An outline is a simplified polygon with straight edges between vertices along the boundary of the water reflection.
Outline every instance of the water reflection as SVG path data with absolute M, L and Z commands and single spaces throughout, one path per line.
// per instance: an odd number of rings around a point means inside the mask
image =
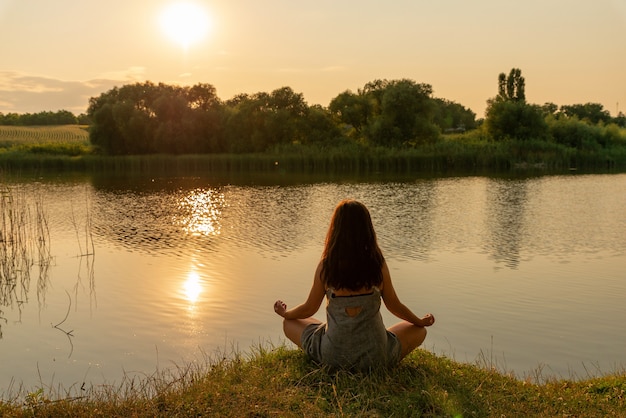
M 369 208 L 396 283 L 408 305 L 440 311 L 441 325 L 433 330 L 428 349 L 456 352 L 457 360 L 471 359 L 476 353 L 494 350 L 507 354 L 508 368 L 526 373 L 540 362 L 555 366 L 595 361 L 624 362 L 625 334 L 618 332 L 623 324 L 624 262 L 626 248 L 625 175 L 507 180 L 482 177 L 379 182 L 336 181 L 302 185 L 215 185 L 212 179 L 177 179 L 104 187 L 81 183 L 21 183 L 29 202 L 41 191 L 50 227 L 53 263 L 40 264 L 38 247 L 33 245 L 29 305 L 18 286 L 9 298 L 13 301 L 0 321 L 5 333 L 0 349 L 12 361 L 0 363 L 0 388 L 14 376 L 29 386 L 53 380 L 66 383 L 119 379 L 118 370 L 153 371 L 155 346 L 161 362 L 192 356 L 198 346 L 209 351 L 236 343 L 243 350 L 260 340 L 280 341 L 283 334 L 269 305 L 279 296 L 297 303 L 308 290 L 334 207 L 343 198 L 361 199 Z M 593 318 L 589 338 L 580 340 L 580 311 Z M 83 257 L 86 230 L 92 230 L 97 256 Z M 94 269 L 98 269 L 98 299 L 96 308 Z M 480 321 L 463 321 L 469 317 L 481 317 Z M 242 314 L 233 316 L 233 305 Z
M 517 268 L 520 262 L 520 250 L 525 234 L 525 208 L 528 202 L 527 191 L 528 181 L 506 180 L 491 179 L 487 185 L 487 217 L 486 222 L 491 234 L 490 250 L 496 262 L 503 262 L 505 266 L 513 269 Z
M 94 195 L 95 219 L 94 223 L 96 234 L 129 249 L 150 252 L 173 251 L 183 254 L 197 245 L 199 240 L 204 243 L 211 243 L 211 239 L 221 235 L 224 211 L 227 206 L 227 198 L 223 189 L 199 188 L 180 188 L 176 190 L 163 189 L 151 192 L 137 190 L 97 191 Z
M 180 336 L 180 342 L 189 347 L 193 347 L 198 344 L 197 337 L 201 335 L 207 319 L 211 317 L 210 310 L 210 300 L 212 295 L 209 293 L 210 285 L 206 278 L 206 273 L 207 267 L 197 259 L 202 257 L 201 253 L 194 253 L 192 256 L 186 272 L 182 270 L 182 275 L 178 284 L 178 294 L 181 299 L 176 303 L 177 309 L 176 315 L 183 331 Z M 185 315 L 180 316 L 181 312 Z
M 191 191 L 180 199 L 174 219 L 181 227 L 183 231 L 194 236 L 209 235 L 219 235 L 221 227 L 220 220 L 225 202 L 224 194 L 215 190 L 196 189 Z
M 311 239 L 311 220 L 317 218 L 312 211 L 311 188 L 301 187 L 287 188 L 275 186 L 277 187 L 245 188 L 237 191 L 238 199 L 232 202 L 232 217 L 229 221 L 229 226 L 236 230 L 240 244 L 252 246 L 262 252 L 271 252 L 275 254 L 282 254 L 302 247 L 303 243 Z
M 437 191 L 435 182 L 420 181 L 408 187 L 402 183 L 391 184 L 386 188 L 381 188 L 380 195 L 376 195 L 372 202 L 366 201 L 370 208 L 373 220 L 377 225 L 377 231 L 382 247 L 389 250 L 396 258 L 417 259 L 427 259 L 435 233 L 433 225 L 433 205 Z
M 194 271 L 189 272 L 185 281 L 183 284 L 183 292 L 187 301 L 193 305 L 198 301 L 199 297 L 203 290 L 203 287 L 198 273 Z
M 78 269 L 77 280 L 73 287 L 75 300 L 78 302 L 79 294 L 79 290 L 84 290 L 88 289 L 90 311 L 97 303 L 96 295 L 95 272 L 95 253 L 80 256 Z M 87 284 L 83 283 L 86 279 Z
M 29 183 L 7 184 L 0 186 L 0 339 L 6 336 L 9 341 L 3 341 L 3 348 L 16 339 L 42 338 L 32 346 L 54 344 L 58 350 L 67 349 L 67 358 L 74 354 L 73 340 L 75 335 L 73 329 L 79 308 L 79 298 L 84 291 L 89 292 L 89 309 L 95 305 L 95 252 L 91 235 L 90 210 L 89 205 L 73 208 L 74 199 L 85 199 L 87 188 L 36 182 Z M 68 259 L 78 261 L 77 278 L 74 262 L 69 263 L 69 270 L 62 267 Z M 3 327 L 9 326 L 10 335 L 4 335 Z M 29 303 L 34 296 L 37 301 L 36 307 Z M 62 342 L 67 339 L 67 346 Z M 78 250 L 73 249 L 77 243 Z

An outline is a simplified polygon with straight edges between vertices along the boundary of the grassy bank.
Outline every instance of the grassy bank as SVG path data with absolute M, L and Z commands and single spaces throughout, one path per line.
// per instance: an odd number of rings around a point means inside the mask
M 85 127 L 73 126 L 62 127 L 0 127 L 0 170 L 47 172 L 68 171 L 140 174 L 167 173 L 189 175 L 216 172 L 275 171 L 305 173 L 350 173 L 361 174 L 381 172 L 392 173 L 485 173 L 515 171 L 565 172 L 570 170 L 593 171 L 622 171 L 626 169 L 626 146 L 616 145 L 606 148 L 598 146 L 584 149 L 573 148 L 547 141 L 491 141 L 481 136 L 480 132 L 445 136 L 436 143 L 413 148 L 394 149 L 359 145 L 354 143 L 331 146 L 314 146 L 292 145 L 262 153 L 242 154 L 115 156 L 94 155 Z
M 315 367 L 307 361 L 302 352 L 279 347 L 271 350 L 258 350 L 247 359 L 208 361 L 203 365 L 193 364 L 171 371 L 158 373 L 141 381 L 130 381 L 117 388 L 106 386 L 85 390 L 81 396 L 50 400 L 43 390 L 0 402 L 0 415 L 7 417 L 114 416 L 238 416 L 262 417 L 277 416 L 420 416 L 453 417 L 582 416 L 589 417 L 622 416 L 626 413 L 626 376 L 624 372 L 586 380 L 554 380 L 539 384 L 514 378 L 484 366 L 463 364 L 420 350 L 411 355 L 396 369 L 389 372 L 369 375 L 340 372 L 333 373 Z
M 134 174 L 170 173 L 175 174 L 198 174 L 214 172 L 243 172 L 248 171 L 314 173 L 431 173 L 435 174 L 453 172 L 480 173 L 518 171 L 563 172 L 574 170 L 587 171 L 623 171 L 626 167 L 626 149 L 589 153 L 553 146 L 545 146 L 541 149 L 521 150 L 517 143 L 475 145 L 441 143 L 433 146 L 416 149 L 401 149 L 315 148 L 301 148 L 254 154 L 233 154 L 118 156 L 114 157 L 85 154 L 74 146 L 56 146 L 56 152 L 0 152 L 0 169 L 8 171 L 35 171 L 40 173 L 63 171 L 98 172 L 112 172 Z

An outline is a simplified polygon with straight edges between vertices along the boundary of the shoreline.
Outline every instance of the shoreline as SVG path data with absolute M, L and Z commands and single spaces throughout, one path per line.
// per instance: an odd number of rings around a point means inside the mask
M 71 171 L 90 173 L 105 172 L 109 173 L 144 174 L 165 172 L 193 174 L 220 172 L 240 173 L 245 172 L 270 172 L 324 174 L 363 174 L 382 173 L 436 175 L 450 173 L 496 174 L 507 173 L 558 173 L 596 171 L 626 171 L 626 143 L 617 140 L 606 144 L 586 144 L 576 148 L 548 140 L 538 139 L 517 140 L 509 139 L 494 141 L 479 130 L 458 134 L 441 135 L 437 141 L 427 144 L 389 147 L 369 145 L 358 141 L 346 141 L 329 144 L 305 144 L 295 143 L 278 145 L 266 151 L 249 153 L 106 155 L 98 153 L 98 148 L 90 144 L 88 127 L 83 125 L 28 127 L 0 126 L 0 171 L 30 171 L 44 174 Z
M 321 150 L 306 149 L 301 153 L 287 152 L 244 154 L 137 155 L 127 156 L 72 155 L 43 153 L 0 152 L 0 170 L 7 172 L 31 172 L 41 174 L 54 174 L 62 172 L 122 174 L 127 175 L 149 175 L 154 174 L 195 175 L 218 173 L 270 173 L 324 175 L 366 175 L 379 174 L 436 176 L 454 174 L 480 175 L 517 174 L 546 174 L 626 172 L 626 149 L 621 156 L 617 151 L 600 154 L 580 152 L 551 152 L 538 156 L 529 154 L 525 158 L 513 157 L 503 150 L 489 154 L 478 148 L 469 153 L 447 153 L 443 150 L 418 150 L 414 149 L 398 150 L 330 150 L 325 153 Z
M 283 346 L 267 348 L 256 347 L 247 358 L 237 354 L 231 359 L 222 358 L 206 359 L 204 364 L 191 363 L 168 370 L 163 370 L 141 379 L 132 378 L 115 387 L 104 385 L 91 389 L 75 388 L 80 394 L 56 397 L 42 388 L 9 396 L 4 393 L 0 405 L 0 414 L 10 417 L 33 416 L 155 416 L 159 415 L 192 416 L 207 414 L 226 416 L 356 416 L 366 414 L 377 416 L 493 416 L 558 415 L 595 416 L 618 415 L 626 409 L 626 370 L 581 380 L 551 379 L 538 383 L 529 378 L 521 380 L 508 373 L 496 370 L 487 364 L 465 364 L 419 349 L 412 353 L 397 367 L 388 371 L 366 374 L 341 371 L 331 373 L 310 363 L 302 351 Z

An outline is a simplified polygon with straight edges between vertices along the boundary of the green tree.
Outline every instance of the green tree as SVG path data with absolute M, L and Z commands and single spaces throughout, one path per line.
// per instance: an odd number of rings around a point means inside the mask
M 499 140 L 507 138 L 525 140 L 532 139 L 546 139 L 548 128 L 543 116 L 541 107 L 535 105 L 531 105 L 524 102 L 506 101 L 493 101 L 488 104 L 486 112 L 485 125 L 487 131 L 494 139 Z
M 304 129 L 305 135 L 302 142 L 305 144 L 331 144 L 343 139 L 342 132 L 340 128 L 333 119 L 333 116 L 329 110 L 319 105 L 314 105 L 309 108 L 305 121 L 305 125 Z
M 81 114 L 77 116 L 77 123 L 81 125 L 91 125 L 92 121 L 87 114 L 83 113 L 81 113 Z
M 548 128 L 545 122 L 542 107 L 526 103 L 525 94 L 525 81 L 521 74 L 521 70 L 513 68 L 510 72 L 508 77 L 502 72 L 498 78 L 498 95 L 494 98 L 488 100 L 485 121 L 485 127 L 488 133 L 496 140 L 508 138 L 525 140 L 530 139 L 543 139 L 547 137 Z
M 199 139 L 194 135 L 192 111 L 189 106 L 189 102 L 178 92 L 174 90 L 163 92 L 154 102 L 152 106 L 158 122 L 154 133 L 153 142 L 154 151 L 166 153 L 177 154 L 191 153 L 197 150 Z
M 89 116 L 93 123 L 89 132 L 90 142 L 101 150 L 107 154 L 122 154 L 126 153 L 125 140 L 117 124 L 113 115 L 113 108 L 114 104 L 108 101 L 101 100 L 89 111 Z
M 609 111 L 605 110 L 602 104 L 596 103 L 584 103 L 586 104 L 562 105 L 560 111 L 568 117 L 575 117 L 582 121 L 586 121 L 592 124 L 597 124 L 601 122 L 606 124 L 611 122 L 611 117 Z
M 228 108 L 226 125 L 228 149 L 234 152 L 255 152 L 262 151 L 277 145 L 306 141 L 307 118 L 309 109 L 301 93 L 295 93 L 290 87 L 282 87 L 270 93 L 260 92 L 253 95 L 239 95 L 226 102 Z
M 0 113 L 0 125 L 36 126 L 77 124 L 78 120 L 76 116 L 72 112 L 65 110 L 60 110 L 55 112 L 49 111 L 45 111 L 34 113 L 16 114 L 18 113 L 10 113 L 4 116 Z
M 206 84 L 200 84 L 190 87 L 182 87 L 146 82 L 116 87 L 96 98 L 91 98 L 87 116 L 93 123 L 90 132 L 91 142 L 109 154 L 141 154 L 161 152 L 175 154 L 205 152 L 218 152 L 224 149 L 221 118 L 223 114 L 222 105 L 216 94 L 213 86 Z
M 541 107 L 542 112 L 544 116 L 556 115 L 558 111 L 559 107 L 555 104 L 551 102 L 546 102 Z
M 438 136 L 438 128 L 431 122 L 435 107 L 431 98 L 432 88 L 429 84 L 419 84 L 412 80 L 406 79 L 388 81 L 384 80 L 376 80 L 366 84 L 360 92 L 370 103 L 370 115 L 367 120 L 367 127 L 366 136 L 373 144 L 388 146 L 397 146 L 410 143 L 424 143 L 434 141 Z
M 225 121 L 226 150 L 230 152 L 246 152 L 253 151 L 250 141 L 254 132 L 258 129 L 256 119 L 261 119 L 257 116 L 260 110 L 256 108 L 256 104 L 252 97 L 246 94 L 240 94 L 226 102 Z
M 12 126 L 19 125 L 20 123 L 20 115 L 16 113 L 10 113 L 4 114 L 0 113 L 0 125 L 7 125 Z
M 598 127 L 579 121 L 577 117 L 565 118 L 548 118 L 549 132 L 554 142 L 574 148 L 588 148 L 589 143 L 597 146 L 596 140 L 599 138 L 599 131 Z
M 474 112 L 457 103 L 443 99 L 435 98 L 433 101 L 435 106 L 434 107 L 433 123 L 438 126 L 442 132 L 451 131 L 461 132 L 470 129 L 475 129 L 477 125 Z
M 306 120 L 309 110 L 308 106 L 301 93 L 296 93 L 289 87 L 283 87 L 273 91 L 268 97 L 267 108 L 265 123 L 266 133 L 268 137 L 266 141 L 267 146 L 271 146 L 277 144 L 287 144 L 297 142 L 303 142 L 306 136 Z
M 517 68 L 514 68 L 510 70 L 508 77 L 503 73 L 499 74 L 498 81 L 498 97 L 505 101 L 525 101 L 525 79 L 521 74 L 521 70 Z
M 152 102 L 160 87 L 148 82 L 114 88 L 96 98 L 91 98 L 87 115 L 92 119 L 93 123 L 90 133 L 90 139 L 93 144 L 101 148 L 104 152 L 117 155 L 130 154 L 139 154 L 155 152 L 152 141 L 156 116 L 152 107 Z
M 360 94 L 355 94 L 348 90 L 346 90 L 331 100 L 329 106 L 329 110 L 336 119 L 342 123 L 354 129 L 356 136 L 359 137 L 363 129 L 368 124 L 368 119 L 372 112 L 372 106 L 366 95 Z

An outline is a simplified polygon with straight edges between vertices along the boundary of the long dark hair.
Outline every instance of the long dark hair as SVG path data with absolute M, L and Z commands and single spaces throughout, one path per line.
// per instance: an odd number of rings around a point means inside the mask
M 377 242 L 376 236 L 368 209 L 360 202 L 353 200 L 343 200 L 335 208 L 326 237 L 325 247 L 322 256 L 321 279 L 327 288 L 358 290 L 382 285 L 382 269 L 384 258 Z

